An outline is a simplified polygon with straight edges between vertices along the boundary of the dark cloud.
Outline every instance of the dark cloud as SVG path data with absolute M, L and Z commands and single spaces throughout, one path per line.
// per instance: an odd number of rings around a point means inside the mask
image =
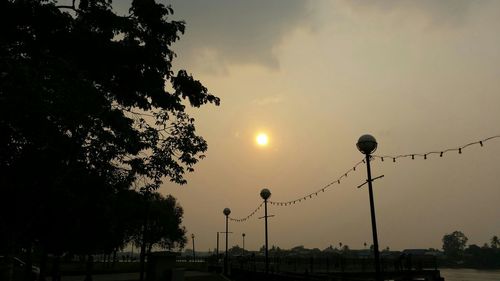
M 466 19 L 471 7 L 475 2 L 470 0 L 395 0 L 375 1 L 353 0 L 344 0 L 345 3 L 356 9 L 362 9 L 380 12 L 392 12 L 405 13 L 410 18 L 416 15 L 427 19 L 429 23 L 433 25 L 450 26 L 455 26 L 463 24 Z
M 310 26 L 311 19 L 309 1 L 301 0 L 271 1 L 267 0 L 172 0 L 171 4 L 175 12 L 175 18 L 185 20 L 187 25 L 186 33 L 174 47 L 184 60 L 188 58 L 199 63 L 203 61 L 207 63 L 215 62 L 219 65 L 234 63 L 239 64 L 259 64 L 271 67 L 278 67 L 278 61 L 273 49 L 279 44 L 286 34 L 300 26 Z

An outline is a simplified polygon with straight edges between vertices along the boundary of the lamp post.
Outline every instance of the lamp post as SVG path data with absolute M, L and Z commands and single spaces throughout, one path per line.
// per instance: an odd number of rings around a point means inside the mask
M 218 264 L 219 258 L 219 232 L 217 232 L 217 241 L 216 254 L 216 258 Z
M 193 234 L 191 235 L 193 247 L 193 261 L 196 262 L 195 247 L 195 235 Z
M 376 280 L 381 280 L 380 269 L 380 265 L 379 252 L 377 232 L 375 211 L 373 195 L 372 186 L 372 181 L 370 165 L 371 154 L 377 149 L 377 144 L 376 140 L 372 135 L 367 134 L 362 136 L 358 139 L 357 146 L 358 150 L 365 155 L 366 164 L 367 168 L 367 174 L 368 178 L 367 180 L 369 192 L 370 207 L 371 215 L 372 230 L 374 251 L 375 266 L 376 276 Z
M 271 194 L 270 190 L 266 188 L 265 188 L 261 190 L 260 195 L 263 200 L 264 198 L 265 213 L 264 217 L 265 221 L 265 271 L 267 275 L 269 271 L 269 267 L 268 248 L 268 223 L 267 204 L 267 200 L 270 198 Z
M 228 208 L 224 208 L 223 212 L 226 217 L 226 228 L 225 235 L 226 233 L 225 248 L 224 267 L 224 274 L 227 275 L 228 271 L 228 217 L 231 212 L 232 211 Z
M 244 233 L 242 233 L 242 237 L 243 241 L 242 246 L 243 244 L 243 255 L 245 251 L 245 238 L 246 234 Z

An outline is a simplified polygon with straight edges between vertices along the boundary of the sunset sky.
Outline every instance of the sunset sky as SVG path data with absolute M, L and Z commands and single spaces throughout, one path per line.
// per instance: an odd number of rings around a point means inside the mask
M 335 180 L 363 157 L 354 144 L 362 134 L 369 133 L 376 137 L 379 145 L 376 155 L 420 153 L 456 147 L 500 133 L 500 1 L 443 1 L 425 0 L 417 1 L 241 0 L 174 0 L 170 2 L 177 18 L 187 22 L 186 34 L 173 46 L 176 52 L 175 69 L 185 68 L 221 99 L 221 107 L 209 106 L 191 111 L 197 122 L 197 130 L 209 142 L 208 156 L 195 167 L 196 171 L 188 176 L 188 185 L 180 186 L 166 182 L 160 191 L 178 198 L 185 211 L 184 224 L 190 234 L 196 234 L 196 249 L 203 252 L 216 247 L 216 231 L 224 231 L 224 208 L 229 206 L 233 218 L 245 217 L 261 203 L 259 191 L 266 186 L 272 193 L 271 200 L 287 202 L 315 191 Z M 422 159 L 372 162 L 373 176 L 386 175 L 374 183 L 374 188 L 380 248 L 441 248 L 441 237 L 455 230 L 464 231 L 470 242 L 482 245 L 500 232 L 500 139 L 493 139 L 482 147 L 475 145 L 458 152 Z M 363 248 L 363 242 L 372 243 L 368 195 L 367 188 L 356 188 L 367 179 L 365 167 L 361 166 L 343 181 L 319 196 L 288 207 L 270 206 L 269 243 L 284 248 L 301 245 L 323 249 L 341 242 L 351 248 Z M 242 223 L 230 222 L 230 246 L 242 243 L 241 233 L 246 233 L 246 249 L 257 249 L 264 244 L 264 228 L 261 209 L 251 220 Z M 268 146 L 257 146 L 257 133 L 267 133 Z

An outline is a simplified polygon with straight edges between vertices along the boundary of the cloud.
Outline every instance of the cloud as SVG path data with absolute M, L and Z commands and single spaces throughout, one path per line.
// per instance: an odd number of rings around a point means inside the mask
M 172 0 L 171 3 L 174 10 L 176 19 L 182 19 L 186 21 L 186 33 L 174 47 L 180 58 L 191 63 L 206 63 L 205 68 L 213 72 L 218 72 L 213 67 L 216 61 L 217 68 L 229 64 L 257 64 L 272 68 L 279 68 L 279 62 L 275 50 L 286 35 L 299 27 L 306 27 L 311 25 L 311 13 L 309 1 L 301 0 L 272 1 L 266 0 Z
M 472 6 L 475 2 L 468 0 L 395 0 L 375 1 L 353 0 L 343 0 L 344 4 L 351 7 L 357 11 L 366 11 L 392 13 L 404 14 L 408 18 L 418 17 L 423 18 L 430 24 L 434 26 L 458 26 L 463 24 L 466 20 Z

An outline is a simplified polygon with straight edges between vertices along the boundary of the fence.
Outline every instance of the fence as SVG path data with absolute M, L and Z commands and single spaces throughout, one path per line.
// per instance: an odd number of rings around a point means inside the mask
M 349 272 L 374 272 L 374 259 L 366 257 L 345 257 L 338 255 L 324 257 L 271 257 L 269 260 L 269 270 L 273 273 L 310 273 Z M 433 256 L 419 256 L 404 255 L 396 257 L 385 257 L 381 258 L 381 272 L 395 272 L 428 269 L 432 269 L 437 270 L 437 259 Z M 230 258 L 230 264 L 232 268 L 256 272 L 265 270 L 265 258 L 261 256 L 239 256 Z

